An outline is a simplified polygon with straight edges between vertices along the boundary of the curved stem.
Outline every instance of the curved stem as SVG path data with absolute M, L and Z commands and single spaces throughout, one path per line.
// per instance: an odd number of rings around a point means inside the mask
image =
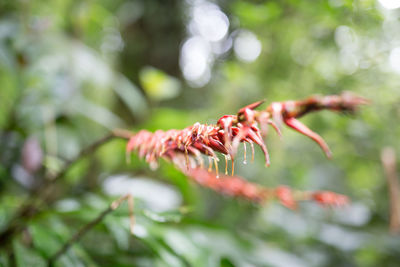
M 0 234 L 0 247 L 6 246 L 15 234 L 20 232 L 26 225 L 28 220 L 40 213 L 44 209 L 40 207 L 47 202 L 51 198 L 55 182 L 59 180 L 69 171 L 71 167 L 81 159 L 93 153 L 103 145 L 116 138 L 129 139 L 132 134 L 131 132 L 117 129 L 84 148 L 77 156 L 67 162 L 61 170 L 56 174 L 52 176 L 48 176 L 40 186 L 38 186 L 36 190 L 32 191 L 10 221 L 8 225 Z
M 131 194 L 127 194 L 116 200 L 106 209 L 102 212 L 95 218 L 85 225 L 74 234 L 68 241 L 64 243 L 64 245 L 49 258 L 48 262 L 48 266 L 52 266 L 55 261 L 61 256 L 68 251 L 71 246 L 75 243 L 79 241 L 82 237 L 84 235 L 90 230 L 103 220 L 107 215 L 119 207 L 124 201 L 128 201 L 130 218 L 130 230 L 133 235 L 134 216 L 133 218 L 133 198 Z

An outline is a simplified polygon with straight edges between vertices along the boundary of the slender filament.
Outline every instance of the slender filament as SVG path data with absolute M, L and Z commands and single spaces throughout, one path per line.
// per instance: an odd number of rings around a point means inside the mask
M 189 169 L 189 158 L 188 153 L 187 146 L 185 146 L 185 156 L 187 169 Z
M 204 163 L 203 159 L 201 155 L 197 155 L 198 162 L 200 163 L 200 168 L 203 169 L 204 167 Z
M 254 156 L 255 152 L 254 149 L 254 145 L 252 141 L 250 144 L 251 145 L 252 155 L 251 161 L 254 162 Z
M 218 164 L 217 159 L 218 158 L 214 157 L 214 162 L 216 173 L 216 178 L 219 178 Z
M 225 175 L 228 175 L 228 159 L 227 155 L 224 155 L 225 159 Z
M 246 144 L 247 143 L 243 142 L 244 150 L 244 157 L 243 164 L 247 164 L 246 156 L 247 146 L 246 148 Z

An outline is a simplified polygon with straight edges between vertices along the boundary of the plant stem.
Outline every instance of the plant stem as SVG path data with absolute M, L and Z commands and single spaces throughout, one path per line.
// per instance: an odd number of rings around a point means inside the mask
M 66 162 L 65 166 L 55 175 L 46 177 L 43 183 L 34 190 L 30 194 L 19 209 L 18 209 L 13 217 L 4 231 L 0 233 L 0 247 L 6 246 L 15 234 L 20 232 L 24 228 L 26 227 L 27 221 L 44 210 L 40 207 L 48 202 L 52 195 L 55 182 L 59 180 L 68 172 L 71 167 L 81 159 L 93 153 L 103 145 L 116 138 L 128 139 L 132 134 L 131 132 L 117 129 L 96 141 L 82 150 L 76 157 Z
M 79 241 L 82 237 L 84 235 L 90 230 L 104 219 L 104 217 L 119 207 L 124 201 L 128 200 L 130 219 L 130 230 L 133 235 L 134 216 L 133 218 L 133 198 L 131 194 L 127 194 L 116 200 L 105 210 L 102 212 L 95 218 L 91 221 L 85 225 L 79 230 L 55 253 L 49 258 L 48 262 L 48 266 L 52 266 L 55 261 L 61 256 L 68 251 L 71 246 L 75 243 Z
M 398 180 L 397 172 L 396 167 L 396 157 L 395 150 L 391 147 L 387 147 L 381 150 L 381 159 L 387 181 L 390 200 L 390 224 L 389 228 L 391 233 L 398 234 L 400 233 L 400 188 Z

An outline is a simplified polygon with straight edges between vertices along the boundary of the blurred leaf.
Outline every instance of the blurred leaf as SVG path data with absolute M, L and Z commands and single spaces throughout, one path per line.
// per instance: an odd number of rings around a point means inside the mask
M 10 114 L 15 106 L 19 91 L 17 87 L 17 82 L 15 77 L 10 70 L 3 68 L 0 64 L 0 106 L 2 107 L 2 111 L 0 115 L 0 129 L 7 123 L 12 123 L 6 120 L 12 119 L 9 118 Z M 0 47 L 0 54 L 1 52 L 1 45 Z
M 110 216 L 105 219 L 105 224 L 108 229 L 110 233 L 114 238 L 117 243 L 118 247 L 122 250 L 127 250 L 129 247 L 129 242 L 130 232 L 126 231 L 124 227 L 122 227 L 120 222 L 115 218 L 111 216 Z
M 179 110 L 173 109 L 163 108 L 153 109 L 152 119 L 147 121 L 144 125 L 141 125 L 141 127 L 149 130 L 154 131 L 157 129 L 166 130 L 173 128 L 178 129 L 183 129 L 189 125 L 194 123 L 191 117 L 187 112 Z
M 58 259 L 56 266 L 59 267 L 84 267 L 86 266 L 77 256 L 73 249 L 70 249 Z
M 184 214 L 179 210 L 177 210 L 173 211 L 173 210 L 165 212 L 161 212 L 159 213 L 153 212 L 147 209 L 143 210 L 143 215 L 144 215 L 148 218 L 156 222 L 162 223 L 166 223 L 168 222 L 173 223 L 177 223 L 181 221 Z
M 31 226 L 30 229 L 32 236 L 33 241 L 35 248 L 39 251 L 47 258 L 48 258 L 52 255 L 59 249 L 60 249 L 63 244 L 62 241 L 57 238 L 52 231 L 48 231 L 48 227 L 44 227 L 40 225 L 36 224 Z
M 13 243 L 13 247 L 15 255 L 16 263 L 17 267 L 21 267 L 32 266 L 39 267 L 43 266 L 43 267 L 47 266 L 45 261 L 43 257 L 41 257 L 39 253 L 33 249 L 27 247 L 23 245 L 18 241 L 15 240 Z
M 10 263 L 6 253 L 4 252 L 0 252 L 0 266 L 5 267 L 9 267 L 10 265 Z
M 124 76 L 117 76 L 115 79 L 115 84 L 113 88 L 115 92 L 119 95 L 123 102 L 128 106 L 132 113 L 134 115 L 140 118 L 146 115 L 148 111 L 148 109 L 145 98 L 140 92 L 138 88 Z
M 98 155 L 99 160 L 103 169 L 109 171 L 114 170 L 118 170 L 118 169 L 127 167 L 130 166 L 126 164 L 126 158 L 125 151 L 126 141 L 124 140 L 115 140 L 111 142 L 109 142 L 101 147 L 96 153 L 96 155 Z
M 58 173 L 62 168 L 63 163 L 62 162 L 59 158 L 54 156 L 50 155 L 47 154 L 44 159 L 44 163 L 43 163 L 47 170 L 51 173 Z
M 275 19 L 279 16 L 282 11 L 278 4 L 274 2 L 267 2 L 264 4 L 256 4 L 248 2 L 242 1 L 236 1 L 234 5 L 234 11 L 239 17 L 244 26 L 248 27 L 251 26 L 256 26 L 268 23 L 268 21 Z
M 155 250 L 158 256 L 163 262 L 164 263 L 158 266 L 166 266 L 173 267 L 177 266 L 178 267 L 185 266 L 184 262 L 180 259 L 180 257 L 171 252 L 169 249 L 164 246 L 159 242 L 155 240 L 147 240 L 148 244 Z
M 181 194 L 172 186 L 144 176 L 130 177 L 127 175 L 113 175 L 106 179 L 103 184 L 103 188 L 106 193 L 111 196 L 118 197 L 130 194 L 135 198 L 139 198 L 147 208 L 158 211 L 164 211 L 176 208 L 181 204 Z
M 96 104 L 87 99 L 79 98 L 76 102 L 75 111 L 88 118 L 92 120 L 106 128 L 110 130 L 120 127 L 124 124 L 122 120 L 115 114 L 111 111 L 105 107 Z
M 235 265 L 227 258 L 222 258 L 220 262 L 220 267 L 235 267 Z
M 147 67 L 142 69 L 140 73 L 140 80 L 143 87 L 150 98 L 157 101 L 164 100 L 176 97 L 180 90 L 180 82 L 175 78 L 166 74 L 160 70 L 156 69 L 152 67 Z

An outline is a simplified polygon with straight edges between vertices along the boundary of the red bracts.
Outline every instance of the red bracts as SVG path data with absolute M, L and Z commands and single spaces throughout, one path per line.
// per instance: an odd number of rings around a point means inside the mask
M 257 102 L 240 109 L 237 115 L 226 115 L 221 117 L 215 125 L 210 125 L 197 123 L 182 130 L 173 130 L 163 131 L 159 130 L 153 133 L 143 130 L 132 136 L 127 145 L 127 153 L 137 149 L 140 157 L 144 158 L 153 167 L 157 167 L 158 158 L 162 158 L 173 161 L 181 167 L 190 165 L 203 167 L 203 160 L 200 155 L 202 154 L 210 157 L 212 161 L 217 161 L 217 152 L 224 154 L 229 159 L 234 159 L 239 143 L 257 144 L 263 150 L 266 165 L 270 166 L 270 159 L 267 147 L 263 139 L 267 134 L 269 124 L 280 135 L 279 125 L 283 123 L 300 133 L 314 140 L 322 149 L 327 157 L 331 156 L 330 149 L 321 136 L 311 130 L 297 119 L 307 113 L 325 109 L 344 112 L 354 112 L 358 105 L 369 103 L 366 99 L 347 93 L 337 96 L 314 96 L 305 100 L 280 102 L 274 102 L 264 110 L 254 110 L 264 102 Z M 185 155 L 183 162 L 176 162 L 178 154 Z
M 269 189 L 262 189 L 237 177 L 226 178 L 219 180 L 217 152 L 225 155 L 225 176 L 227 172 L 227 162 L 232 159 L 232 177 L 234 170 L 234 159 L 240 143 L 249 143 L 254 157 L 254 143 L 260 147 L 265 156 L 265 165 L 270 166 L 270 157 L 264 139 L 267 136 L 269 125 L 281 136 L 280 126 L 284 124 L 315 141 L 325 153 L 327 157 L 331 157 L 330 149 L 321 136 L 311 130 L 297 119 L 308 113 L 325 109 L 340 112 L 354 112 L 359 105 L 367 104 L 368 100 L 346 92 L 340 95 L 324 96 L 315 96 L 299 101 L 274 102 L 263 110 L 255 110 L 264 103 L 261 101 L 251 104 L 239 110 L 236 115 L 224 115 L 213 125 L 202 124 L 198 123 L 181 130 L 157 131 L 153 133 L 145 130 L 140 131 L 131 137 L 126 147 L 127 155 L 135 151 L 150 164 L 151 168 L 157 168 L 159 158 L 163 158 L 172 162 L 197 182 L 218 191 L 237 196 L 241 196 L 251 200 L 261 200 L 272 194 L 279 199 L 282 204 L 290 208 L 296 208 L 296 203 L 291 190 L 286 187 L 279 187 L 271 194 Z M 343 198 L 339 198 L 337 194 L 330 195 L 326 192 L 312 194 L 312 199 L 322 204 L 339 205 L 347 201 Z M 204 170 L 204 156 L 208 157 L 208 172 Z M 215 165 L 216 174 L 209 173 Z

